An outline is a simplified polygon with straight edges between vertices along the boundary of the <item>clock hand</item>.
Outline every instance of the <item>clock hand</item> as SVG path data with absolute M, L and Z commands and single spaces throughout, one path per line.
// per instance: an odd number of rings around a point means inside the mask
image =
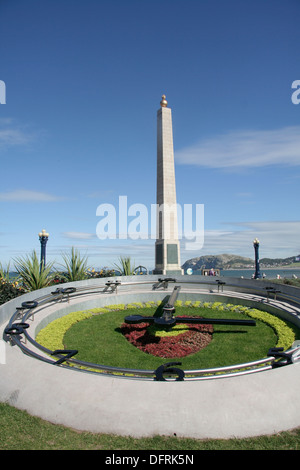
M 141 315 L 133 315 L 125 317 L 125 322 L 130 323 L 138 323 L 145 322 L 154 323 L 158 325 L 164 326 L 171 326 L 177 323 L 190 323 L 213 324 L 232 325 L 251 326 L 255 326 L 256 322 L 253 320 L 225 319 L 218 319 L 195 317 L 174 317 L 175 309 L 174 304 L 178 296 L 180 290 L 180 286 L 175 286 L 167 304 L 163 308 L 163 313 L 161 317 L 156 317 L 152 316 L 148 317 L 145 317 Z

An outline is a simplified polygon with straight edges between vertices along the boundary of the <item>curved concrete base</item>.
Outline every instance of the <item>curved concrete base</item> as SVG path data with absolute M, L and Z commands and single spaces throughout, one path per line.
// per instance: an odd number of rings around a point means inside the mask
M 11 346 L 6 342 L 5 347 L 6 364 L 0 364 L 0 400 L 48 421 L 81 430 L 99 433 L 110 433 L 137 437 L 157 435 L 174 435 L 201 439 L 208 438 L 240 438 L 275 433 L 300 426 L 300 407 L 299 400 L 300 378 L 300 363 L 271 370 L 238 377 L 215 379 L 201 381 L 161 382 L 123 378 L 81 372 L 41 362 L 26 355 L 16 346 Z M 3 323 L 0 332 L 2 338 L 4 326 Z M 50 307 L 55 310 L 59 304 Z
M 300 382 L 300 363 L 265 372 L 232 378 L 213 379 L 204 381 L 160 382 L 118 378 L 91 374 L 71 370 L 43 363 L 25 355 L 16 347 L 6 347 L 6 364 L 0 366 L 0 400 L 56 424 L 60 424 L 77 429 L 98 433 L 110 433 L 137 437 L 158 435 L 173 435 L 196 438 L 216 438 L 245 437 L 269 434 L 298 427 L 300 422 L 299 390 Z

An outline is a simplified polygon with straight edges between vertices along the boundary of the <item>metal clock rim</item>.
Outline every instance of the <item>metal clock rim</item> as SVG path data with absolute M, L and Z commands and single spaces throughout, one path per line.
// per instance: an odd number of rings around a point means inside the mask
M 25 353 L 35 358 L 51 364 L 74 369 L 81 372 L 109 375 L 113 375 L 120 378 L 144 380 L 157 380 L 157 370 L 149 370 L 114 367 L 100 364 L 96 364 L 78 360 L 73 358 L 76 352 L 68 350 L 52 351 L 46 348 L 34 340 L 27 331 L 30 325 L 26 322 L 33 316 L 37 307 L 56 299 L 60 300 L 63 296 L 78 295 L 89 292 L 95 288 L 94 286 L 79 288 L 71 287 L 59 289 L 49 295 L 41 297 L 29 302 L 23 302 L 21 307 L 17 308 L 5 329 L 5 333 L 12 343 L 15 343 Z M 204 380 L 216 378 L 230 377 L 252 373 L 272 369 L 277 355 L 269 355 L 271 356 L 248 363 L 238 364 L 218 368 L 206 369 L 199 369 L 183 371 L 184 376 L 184 380 Z M 26 346 L 27 341 L 47 355 L 48 357 L 43 356 L 33 351 Z M 19 323 L 15 320 L 20 316 L 20 311 L 23 311 L 22 319 Z M 25 345 L 21 340 L 21 334 L 24 334 L 25 340 Z M 173 280 L 167 278 L 158 281 L 168 282 Z M 229 372 L 246 368 L 251 368 L 238 372 Z M 116 285 L 120 286 L 122 283 L 117 280 Z M 53 356 L 59 359 L 52 360 Z

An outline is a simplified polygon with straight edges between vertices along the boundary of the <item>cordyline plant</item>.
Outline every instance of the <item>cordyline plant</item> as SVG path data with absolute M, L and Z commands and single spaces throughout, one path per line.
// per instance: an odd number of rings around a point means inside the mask
M 131 258 L 129 257 L 122 257 L 122 255 L 119 259 L 119 263 L 121 264 L 115 264 L 116 269 L 122 274 L 120 275 L 128 276 L 133 274 L 135 268 L 134 267 L 131 263 Z
M 87 264 L 89 259 L 86 256 L 81 258 L 80 252 L 72 246 L 71 253 L 68 255 L 62 255 L 64 262 L 64 268 L 66 272 L 64 270 L 63 276 L 67 282 L 83 280 L 87 278 L 87 270 L 89 269 Z
M 3 280 L 7 282 L 10 282 L 9 263 L 8 266 L 6 270 L 2 267 L 2 263 L 0 263 L 0 280 Z
M 40 289 L 48 286 L 51 282 L 53 275 L 51 275 L 51 271 L 53 266 L 53 263 L 48 264 L 45 266 L 41 264 L 35 251 L 30 255 L 23 258 L 18 258 L 14 260 L 15 268 L 19 276 L 21 283 L 26 290 L 31 291 Z

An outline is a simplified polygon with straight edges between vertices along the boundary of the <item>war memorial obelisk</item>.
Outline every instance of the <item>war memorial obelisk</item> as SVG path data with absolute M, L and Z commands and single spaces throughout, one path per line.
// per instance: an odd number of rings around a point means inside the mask
M 157 212 L 156 221 L 157 226 L 156 231 L 155 256 L 155 267 L 154 274 L 175 275 L 183 274 L 180 263 L 180 245 L 178 237 L 177 205 L 176 198 L 175 174 L 173 140 L 172 121 L 171 109 L 167 107 L 166 95 L 163 95 L 160 103 L 161 107 L 157 112 L 157 191 L 156 208 Z

